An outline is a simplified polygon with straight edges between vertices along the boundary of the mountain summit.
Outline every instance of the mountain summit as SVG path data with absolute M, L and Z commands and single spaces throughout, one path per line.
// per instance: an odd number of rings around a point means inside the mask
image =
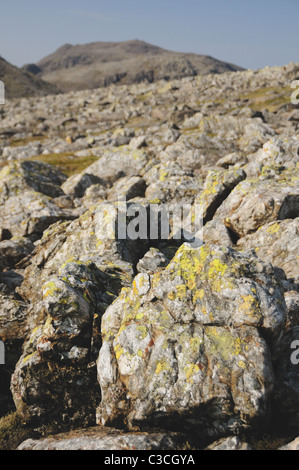
M 114 83 L 130 84 L 144 82 L 152 82 L 162 79 L 168 80 L 204 74 L 243 70 L 239 67 L 213 58 L 209 56 L 186 53 L 172 52 L 139 40 L 132 40 L 123 42 L 96 42 L 84 45 L 74 45 L 66 44 L 50 55 L 44 58 L 36 64 L 24 65 L 23 70 L 34 73 L 41 78 L 56 85 L 63 91 L 97 88 Z

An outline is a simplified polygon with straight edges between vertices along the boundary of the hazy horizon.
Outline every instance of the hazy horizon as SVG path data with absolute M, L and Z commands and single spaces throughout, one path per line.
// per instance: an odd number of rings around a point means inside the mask
M 50 3 L 31 0 L 24 2 L 12 0 L 1 6 L 0 12 L 2 21 L 0 33 L 1 48 L 0 55 L 9 62 L 20 67 L 28 63 L 35 63 L 67 43 L 75 45 L 96 42 L 117 42 L 138 39 L 172 51 L 207 55 L 245 68 L 256 69 L 268 66 L 283 65 L 298 61 L 298 28 L 299 2 L 295 0 L 253 0 L 247 3 L 236 0 L 212 0 L 205 2 L 201 0 L 169 0 L 145 2 L 134 0 L 123 2 L 119 0 L 102 1 L 90 0 L 66 0 L 62 1 L 54 0 Z

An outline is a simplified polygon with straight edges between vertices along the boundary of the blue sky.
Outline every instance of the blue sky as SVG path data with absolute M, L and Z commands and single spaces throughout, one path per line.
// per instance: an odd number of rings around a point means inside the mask
M 81 44 L 97 41 L 119 41 L 133 39 L 140 39 L 171 50 L 206 54 L 248 68 L 255 69 L 267 66 L 287 64 L 292 61 L 299 62 L 299 30 L 298 26 L 299 14 L 299 0 L 117 0 L 51 0 L 0 0 L 0 55 L 13 64 L 20 66 L 26 63 L 34 63 L 66 43 Z

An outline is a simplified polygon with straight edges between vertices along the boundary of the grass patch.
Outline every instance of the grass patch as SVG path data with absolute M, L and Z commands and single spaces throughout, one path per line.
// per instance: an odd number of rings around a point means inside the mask
M 68 176 L 68 177 L 81 172 L 101 157 L 91 155 L 84 157 L 77 157 L 70 153 L 62 153 L 58 154 L 54 153 L 53 154 L 34 156 L 29 159 L 35 161 L 40 161 L 52 165 L 56 167 L 61 171 Z
M 11 147 L 16 147 L 25 146 L 31 143 L 36 142 L 41 142 L 47 140 L 49 140 L 44 136 L 33 136 L 29 137 L 28 135 L 28 137 L 12 140 L 9 145 Z
M 250 107 L 257 111 L 262 111 L 267 109 L 271 112 L 277 111 L 282 105 L 287 104 L 291 104 L 291 96 L 293 91 L 289 85 L 285 87 L 265 87 L 258 89 L 253 92 L 240 96 L 241 99 L 248 99 Z

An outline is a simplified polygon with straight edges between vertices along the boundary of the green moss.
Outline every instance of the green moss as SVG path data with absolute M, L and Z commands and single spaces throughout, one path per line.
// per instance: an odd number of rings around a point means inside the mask
M 18 414 L 14 412 L 0 419 L 0 450 L 16 450 L 19 445 L 24 441 L 32 436 L 33 432 L 30 428 L 23 424 L 21 419 Z

